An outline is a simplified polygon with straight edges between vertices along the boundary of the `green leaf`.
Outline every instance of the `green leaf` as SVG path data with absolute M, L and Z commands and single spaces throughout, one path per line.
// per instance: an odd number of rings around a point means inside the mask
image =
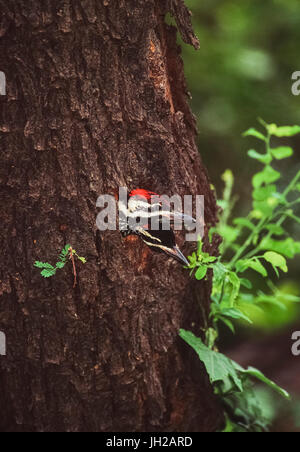
M 81 257 L 77 255 L 78 259 L 84 264 L 87 262 L 86 258 L 82 257 Z
M 204 279 L 207 273 L 208 269 L 206 266 L 202 266 L 198 268 L 195 274 L 195 278 L 200 281 L 200 280 Z
M 249 369 L 243 369 L 240 371 L 244 374 L 255 378 L 262 382 L 288 400 L 290 399 L 290 397 L 289 393 L 280 387 L 275 383 L 269 379 L 260 371 L 252 367 L 247 368 Z
M 300 297 L 298 296 L 293 295 L 281 292 L 278 295 L 280 298 L 286 302 L 299 303 L 300 301 Z
M 266 166 L 264 170 L 263 171 L 256 174 L 253 178 L 253 184 L 254 188 L 259 188 L 261 185 L 266 184 L 270 184 L 276 182 L 281 176 L 279 172 L 275 170 L 270 166 Z
M 295 126 L 291 126 L 277 127 L 274 129 L 272 134 L 277 137 L 291 137 L 296 135 L 300 133 L 300 126 L 296 125 Z
M 41 269 L 45 268 L 43 269 L 54 269 L 54 268 L 51 264 L 47 263 L 43 263 L 43 262 L 36 261 L 34 265 L 36 267 Z
M 244 273 L 249 267 L 248 263 L 252 261 L 244 259 L 240 259 L 236 262 L 235 267 L 238 273 Z
M 63 258 L 67 257 L 69 253 L 69 248 L 70 250 L 71 246 L 70 244 L 67 244 L 63 249 L 61 253 L 61 255 Z
M 263 266 L 258 259 L 248 259 L 246 260 L 239 260 L 235 265 L 238 272 L 241 273 L 245 272 L 247 269 L 251 269 L 261 274 L 263 277 L 267 277 L 267 272 L 265 268 Z
M 201 339 L 196 337 L 192 332 L 181 329 L 179 334 L 182 339 L 195 350 L 199 357 L 199 358 L 204 364 L 212 384 L 219 381 L 223 381 L 227 378 L 231 378 L 239 391 L 243 392 L 243 387 L 241 379 L 239 377 L 234 364 L 231 360 L 224 355 L 220 353 L 214 351 L 205 346 Z
M 242 286 L 248 289 L 252 289 L 253 285 L 252 285 L 251 281 L 245 278 L 241 278 L 240 281 Z
M 240 290 L 240 280 L 238 276 L 235 272 L 229 272 L 228 275 L 229 282 L 230 282 L 232 286 L 232 290 L 230 298 L 231 304 L 232 305 L 233 305 L 239 294 Z
M 271 251 L 264 253 L 264 258 L 267 262 L 271 263 L 272 266 L 276 268 L 280 268 L 283 272 L 287 273 L 288 271 L 286 260 L 283 256 L 275 252 Z
M 270 185 L 266 186 L 261 186 L 253 190 L 253 198 L 257 201 L 264 201 L 271 197 L 272 197 L 273 194 L 277 192 L 277 187 L 274 185 Z
M 60 269 L 64 268 L 65 264 L 65 262 L 59 262 L 56 264 L 56 268 L 59 269 Z
M 267 295 L 260 291 L 258 296 L 255 300 L 255 304 L 257 305 L 262 304 L 266 304 L 275 306 L 284 311 L 288 310 L 287 309 L 287 306 L 281 302 L 276 299 L 274 294 L 270 295 Z
M 260 161 L 262 163 L 269 165 L 272 161 L 272 156 L 268 154 L 261 154 L 254 150 L 249 150 L 248 152 L 248 156 L 253 159 Z
M 231 360 L 224 355 L 208 348 L 202 341 L 201 339 L 196 337 L 192 332 L 181 329 L 179 333 L 180 337 L 189 345 L 194 349 L 205 366 L 207 372 L 212 383 L 222 382 L 225 387 L 230 391 L 230 379 L 240 392 L 244 392 L 248 386 L 248 381 L 244 378 L 255 378 L 262 382 L 285 398 L 290 399 L 289 394 L 275 383 L 269 379 L 258 370 L 252 367 L 245 369 L 237 363 Z
M 272 154 L 277 160 L 281 160 L 292 156 L 294 152 L 292 148 L 290 147 L 279 147 L 277 148 L 271 149 Z
M 218 261 L 215 265 L 214 263 L 213 272 L 213 297 L 217 300 L 219 300 L 221 291 L 222 291 L 223 284 L 228 273 L 227 269 L 224 265 L 219 262 Z
M 243 312 L 238 309 L 234 308 L 229 308 L 227 309 L 222 309 L 221 314 L 223 316 L 239 320 L 243 320 L 251 324 L 253 323 Z
M 251 230 L 253 230 L 255 229 L 255 225 L 249 220 L 246 218 L 237 218 L 233 220 L 233 224 L 239 226 L 241 226 L 247 228 Z
M 222 225 L 224 226 L 220 226 L 218 232 L 223 238 L 223 240 L 227 243 L 232 243 L 236 241 L 239 235 L 239 231 L 238 229 L 227 225 Z
M 282 255 L 288 258 L 294 258 L 295 255 L 300 253 L 300 242 L 295 242 L 292 238 L 288 238 L 280 241 L 265 237 L 262 241 L 260 245 L 260 249 L 264 250 L 273 251 Z
M 274 235 L 279 235 L 277 236 L 283 235 L 285 234 L 285 230 L 280 226 L 276 224 L 270 224 L 268 225 L 267 225 L 263 228 L 265 229 L 272 233 Z
M 227 169 L 222 175 L 221 177 L 224 182 L 226 186 L 232 186 L 234 183 L 234 177 L 233 172 L 229 169 Z
M 48 269 L 44 269 L 41 273 L 41 275 L 45 278 L 49 278 L 55 275 L 56 273 L 56 269 L 51 269 L 53 270 Z
M 229 319 L 224 317 L 221 315 L 217 317 L 219 318 L 218 319 L 228 327 L 233 334 L 235 334 L 235 328 L 233 324 Z
M 253 204 L 253 214 L 254 216 L 254 213 L 257 218 L 262 218 L 260 217 L 265 216 L 270 217 L 277 206 L 278 205 L 278 201 L 276 198 L 272 197 L 264 201 L 254 201 Z
M 190 267 L 193 267 L 193 269 L 196 265 L 197 261 L 197 257 L 195 252 L 193 252 L 191 256 L 188 256 L 188 258 L 190 262 Z
M 243 135 L 244 137 L 251 136 L 255 137 L 261 140 L 266 141 L 266 137 L 261 133 L 255 129 L 253 128 L 249 128 Z
M 267 272 L 263 265 L 261 264 L 259 260 L 254 260 L 250 262 L 249 267 L 255 271 L 259 273 L 264 277 L 268 277 Z

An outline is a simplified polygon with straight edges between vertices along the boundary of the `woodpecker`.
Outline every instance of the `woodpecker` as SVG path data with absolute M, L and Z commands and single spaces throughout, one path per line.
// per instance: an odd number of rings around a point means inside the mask
M 127 207 L 119 202 L 121 233 L 123 237 L 133 234 L 139 236 L 144 243 L 154 251 L 163 252 L 188 267 L 189 263 L 176 244 L 174 232 L 171 227 L 164 229 L 162 228 L 164 219 L 168 221 L 168 225 L 174 224 L 175 220 L 187 220 L 191 223 L 195 223 L 196 220 L 179 212 L 172 212 L 169 205 L 165 210 L 161 198 L 157 193 L 143 189 L 135 189 L 130 192 Z M 154 221 L 156 221 L 157 228 L 152 227 Z

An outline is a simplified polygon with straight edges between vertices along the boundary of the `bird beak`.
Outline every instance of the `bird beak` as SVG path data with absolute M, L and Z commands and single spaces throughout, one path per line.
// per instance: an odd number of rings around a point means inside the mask
M 172 249 L 168 250 L 168 253 L 173 257 L 183 264 L 187 266 L 189 266 L 190 265 L 187 259 L 186 258 L 177 246 L 176 246 Z

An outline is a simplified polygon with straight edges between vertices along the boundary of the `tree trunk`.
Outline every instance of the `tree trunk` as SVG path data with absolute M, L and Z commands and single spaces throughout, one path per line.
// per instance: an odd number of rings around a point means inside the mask
M 176 42 L 176 29 L 165 24 L 166 12 L 172 14 L 185 41 L 197 47 L 198 42 L 192 31 L 189 13 L 181 0 L 47 0 L 40 2 L 29 0 L 0 0 L 0 70 L 6 74 L 7 96 L 0 96 L 1 166 L 0 171 L 1 199 L 0 330 L 6 334 L 8 355 L 0 357 L 0 430 L 9 431 L 214 431 L 222 418 L 207 377 L 195 354 L 178 337 L 179 327 L 190 328 L 192 323 L 201 326 L 204 320 L 195 301 L 195 287 L 186 270 L 165 255 L 154 254 L 137 239 L 123 239 L 118 231 L 100 233 L 96 227 L 96 200 L 100 194 L 117 192 L 119 186 L 140 187 L 167 194 L 205 194 L 206 224 L 214 224 L 216 212 L 215 201 L 195 144 L 195 121 L 187 104 L 182 62 Z M 68 265 L 51 278 L 45 280 L 33 265 L 36 260 L 55 263 L 58 253 L 69 242 L 88 262 L 84 265 L 77 263 L 78 285 L 73 289 L 72 265 Z M 197 293 L 206 315 L 209 305 L 210 283 L 197 285 Z

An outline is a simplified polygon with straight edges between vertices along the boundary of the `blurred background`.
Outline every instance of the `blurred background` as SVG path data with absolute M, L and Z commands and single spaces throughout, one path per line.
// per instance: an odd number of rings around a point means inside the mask
M 198 141 L 199 149 L 219 197 L 222 193 L 222 174 L 228 168 L 232 169 L 236 180 L 235 191 L 239 197 L 235 215 L 240 215 L 251 210 L 251 176 L 260 166 L 247 157 L 247 151 L 253 147 L 259 151 L 255 138 L 243 138 L 242 133 L 251 127 L 261 128 L 256 119 L 261 116 L 266 122 L 281 125 L 300 125 L 300 96 L 294 96 L 291 91 L 293 73 L 300 70 L 300 0 L 185 0 L 193 15 L 193 26 L 202 46 L 198 52 L 181 42 L 188 86 L 192 98 L 191 103 L 192 109 L 197 118 L 199 134 Z M 293 331 L 300 331 L 300 313 L 299 304 L 287 301 L 285 309 L 273 306 L 247 313 L 254 322 L 254 326 L 240 325 L 236 337 L 224 332 L 221 348 L 244 366 L 254 365 L 293 394 L 293 402 L 282 402 L 267 391 L 260 389 L 266 413 L 273 422 L 272 431 L 300 431 L 300 359 L 291 354 L 291 336 Z M 300 168 L 300 136 L 284 142 L 294 148 L 295 154 L 293 158 L 280 163 L 285 186 Z M 281 289 L 289 294 L 300 295 L 300 257 L 289 263 L 290 273 L 281 279 Z M 291 227 L 289 233 L 300 240 L 300 225 Z

